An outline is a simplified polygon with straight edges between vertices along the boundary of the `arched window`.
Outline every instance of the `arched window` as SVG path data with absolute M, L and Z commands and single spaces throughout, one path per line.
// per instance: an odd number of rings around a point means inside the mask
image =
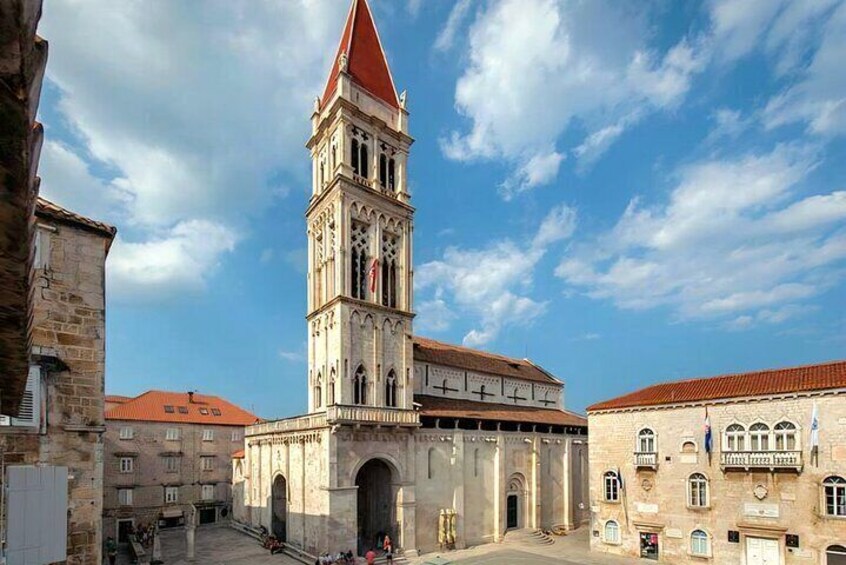
M 707 533 L 702 530 L 695 530 L 691 533 L 690 542 L 690 550 L 692 555 L 697 556 L 703 556 L 705 557 L 710 556 L 710 539 Z
M 354 138 L 351 142 L 351 166 L 355 174 L 360 175 L 359 150 L 359 141 Z
M 846 565 L 846 547 L 839 545 L 832 545 L 827 547 L 826 552 L 826 565 Z
M 434 468 L 435 448 L 429 448 L 427 455 L 427 475 L 428 479 L 434 479 Z
M 334 172 L 334 171 L 337 166 L 337 145 L 333 143 L 332 146 L 331 151 L 331 155 L 330 172 Z
M 354 399 L 354 404 L 361 405 L 366 404 L 367 388 L 367 379 L 365 370 L 363 366 L 359 365 L 354 375 L 353 384 L 354 389 L 353 393 Z
M 335 403 L 336 372 L 333 367 L 330 372 L 330 377 L 328 383 L 328 398 L 327 405 L 334 405 Z
M 367 266 L 369 241 L 367 225 L 359 222 L 353 222 L 351 228 L 351 241 L 350 245 L 351 249 L 351 293 L 353 298 L 366 299 L 367 287 Z
M 688 504 L 692 507 L 703 508 L 709 506 L 708 491 L 708 480 L 702 473 L 694 473 L 688 477 Z
M 745 451 L 745 428 L 739 424 L 731 424 L 726 429 L 725 435 L 726 437 L 726 451 L 740 452 Z
M 323 160 L 321 160 L 319 166 L 319 182 L 318 187 L 322 189 L 325 183 L 325 165 Z
M 696 453 L 697 451 L 696 444 L 692 441 L 684 441 L 681 447 L 681 452 L 687 454 Z
M 750 451 L 769 451 L 769 427 L 764 423 L 759 422 L 751 425 L 749 429 Z
M 394 369 L 390 370 L 386 379 L 385 388 L 385 404 L 389 407 L 397 407 L 397 398 L 396 391 L 397 385 Z
M 360 146 L 360 164 L 359 162 L 360 176 L 366 179 L 369 177 L 369 167 L 368 148 L 366 143 L 361 143 Z
M 477 447 L 474 451 L 474 477 L 478 477 L 479 475 L 479 450 Z
M 775 449 L 778 451 L 797 451 L 797 432 L 796 427 L 793 423 L 785 421 L 777 423 L 774 427 L 775 443 Z
M 387 169 L 387 158 L 385 154 L 381 153 L 379 157 L 379 182 L 380 186 L 383 190 L 387 188 L 387 182 L 388 178 Z
M 619 502 L 619 478 L 616 472 L 612 471 L 607 471 L 604 475 L 604 497 L 606 502 Z
M 382 234 L 381 261 L 382 293 L 382 305 L 393 308 L 397 307 L 397 275 L 399 255 L 399 237 L 385 230 Z
M 388 189 L 392 192 L 396 192 L 395 169 L 395 161 L 392 157 L 388 162 Z
M 314 390 L 314 404 L 316 408 L 320 408 L 322 405 L 322 377 L 320 373 L 318 373 L 315 383 Z
M 639 432 L 638 439 L 638 451 L 641 453 L 656 453 L 655 433 L 650 428 L 644 428 Z
M 620 543 L 620 537 L 619 526 L 617 522 L 613 520 L 609 520 L 605 523 L 604 530 L 604 541 L 607 543 L 613 543 L 615 544 Z
M 846 517 L 846 479 L 839 476 L 828 476 L 823 483 L 825 503 L 825 514 L 829 516 Z

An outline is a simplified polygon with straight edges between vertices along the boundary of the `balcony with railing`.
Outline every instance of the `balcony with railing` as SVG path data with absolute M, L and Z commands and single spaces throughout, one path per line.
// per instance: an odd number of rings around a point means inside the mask
M 772 471 L 779 469 L 801 471 L 803 464 L 802 451 L 723 451 L 720 455 L 720 464 L 723 471 L 732 469 L 739 470 L 764 469 Z
M 373 425 L 391 427 L 420 427 L 419 415 L 417 411 L 396 408 L 356 405 L 334 405 L 329 407 L 326 412 L 326 419 L 329 424 L 346 424 Z
M 658 465 L 658 453 L 655 451 L 649 451 L 647 452 L 634 452 L 634 463 L 636 468 L 642 468 L 657 469 Z
M 262 435 L 271 433 L 301 431 L 324 427 L 327 425 L 326 414 L 322 412 L 290 418 L 269 421 L 246 427 L 245 436 L 251 436 Z

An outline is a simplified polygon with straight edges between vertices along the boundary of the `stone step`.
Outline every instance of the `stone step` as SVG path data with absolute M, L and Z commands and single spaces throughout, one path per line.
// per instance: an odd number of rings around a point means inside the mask
M 549 545 L 556 543 L 553 538 L 539 530 L 523 529 L 521 530 L 512 530 L 507 532 L 504 537 L 503 543 L 512 544 Z

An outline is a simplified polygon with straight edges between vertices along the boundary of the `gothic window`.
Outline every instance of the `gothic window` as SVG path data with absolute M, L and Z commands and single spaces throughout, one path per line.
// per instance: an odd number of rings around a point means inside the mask
M 691 507 L 703 508 L 708 507 L 708 480 L 702 473 L 693 473 L 688 479 L 688 505 Z
M 379 180 L 380 186 L 383 190 L 387 188 L 388 176 L 388 172 L 387 159 L 386 154 L 382 153 L 379 158 Z
M 830 476 L 823 481 L 825 504 L 825 513 L 827 516 L 846 517 L 846 479 L 838 476 Z
M 360 143 L 360 152 L 359 163 L 360 175 L 366 179 L 369 177 L 368 171 L 369 167 L 368 150 L 366 143 Z
M 606 502 L 619 502 L 619 479 L 617 475 L 614 471 L 609 471 L 604 474 L 604 497 Z
M 366 299 L 367 287 L 367 283 L 368 239 L 368 226 L 362 223 L 357 222 L 353 222 L 351 229 L 351 293 L 353 298 L 362 299 Z
M 351 166 L 355 174 L 360 174 L 359 153 L 359 141 L 356 139 L 352 139 L 351 144 Z
M 769 427 L 763 423 L 756 423 L 751 425 L 749 429 L 750 449 L 752 451 L 769 451 Z
M 322 404 L 322 377 L 320 373 L 318 373 L 315 383 L 314 390 L 314 402 L 315 408 L 320 408 Z
M 775 448 L 779 451 L 795 451 L 797 447 L 797 438 L 796 427 L 792 422 L 783 421 L 776 424 L 774 428 L 775 440 Z
M 731 424 L 726 429 L 726 451 L 740 452 L 745 451 L 745 430 L 743 426 L 739 424 Z
M 328 391 L 327 389 L 328 396 L 327 405 L 331 406 L 335 404 L 335 397 L 336 375 L 334 367 L 330 372 L 330 375 L 328 383 Z
M 385 387 L 385 404 L 389 407 L 397 407 L 397 397 L 396 392 L 397 386 L 395 372 L 390 370 L 387 377 Z
M 314 286 L 315 291 L 314 296 L 315 306 L 320 307 L 323 303 L 323 279 L 324 257 L 324 246 L 322 233 L 317 233 L 314 239 L 314 262 L 315 260 L 314 269 L 315 273 Z
M 392 192 L 396 191 L 395 172 L 395 161 L 392 157 L 388 162 L 388 189 Z
M 382 232 L 382 267 L 381 271 L 382 283 L 382 305 L 393 308 L 397 308 L 397 282 L 399 237 L 387 232 Z
M 615 544 L 620 543 L 620 537 L 619 526 L 617 522 L 613 520 L 610 520 L 605 523 L 604 530 L 604 542 L 611 543 Z
M 318 185 L 321 190 L 325 184 L 325 164 L 323 160 L 321 159 L 319 166 L 319 183 Z
M 335 169 L 337 165 L 337 145 L 333 143 L 331 149 L 331 153 L 330 172 L 334 172 Z
M 355 372 L 353 381 L 354 393 L 354 404 L 362 405 L 366 404 L 367 388 L 367 381 L 366 372 L 363 366 L 359 365 Z
M 639 432 L 638 441 L 638 451 L 641 453 L 656 453 L 655 434 L 651 429 L 645 428 Z

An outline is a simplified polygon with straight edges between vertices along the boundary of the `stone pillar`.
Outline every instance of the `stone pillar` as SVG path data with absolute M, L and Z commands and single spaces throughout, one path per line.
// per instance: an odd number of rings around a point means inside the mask
M 564 452 L 561 459 L 562 463 L 562 478 L 563 500 L 563 524 L 568 531 L 572 529 L 573 525 L 571 487 L 572 459 L 571 438 L 565 438 L 563 445 Z
M 398 516 L 401 526 L 400 540 L 398 541 L 399 547 L 403 549 L 404 555 L 408 557 L 416 557 L 418 553 L 416 539 L 416 468 L 416 450 L 415 437 L 413 433 L 408 433 L 406 443 L 406 456 L 407 460 L 406 475 L 403 479 L 403 484 L 400 494 L 400 512 Z
M 506 459 L 505 446 L 505 442 L 502 433 L 497 433 L 494 461 L 494 541 L 497 542 L 501 541 L 505 530 L 505 503 L 505 463 Z
M 453 487 L 453 508 L 456 513 L 456 538 L 455 545 L 456 549 L 462 549 L 466 548 L 465 532 L 465 499 L 464 478 L 465 452 L 464 445 L 465 435 L 463 431 L 459 429 L 455 429 L 453 433 L 453 455 L 451 463 L 451 479 Z
M 530 502 L 531 514 L 528 521 L 530 525 L 534 530 L 540 528 L 541 496 L 540 490 L 541 486 L 540 474 L 541 472 L 540 441 L 538 433 L 533 433 L 531 457 L 531 485 Z
M 188 562 L 193 562 L 195 558 L 195 531 L 196 527 L 194 517 L 194 510 L 192 506 L 185 517 L 186 525 L 186 558 Z

